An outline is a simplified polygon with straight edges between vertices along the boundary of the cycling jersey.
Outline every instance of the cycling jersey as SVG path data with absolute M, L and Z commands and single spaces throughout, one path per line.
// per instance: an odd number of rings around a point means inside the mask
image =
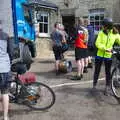
M 87 46 L 86 41 L 87 43 L 86 39 L 86 35 L 85 31 L 83 27 L 79 27 L 77 31 L 77 36 L 75 40 L 75 47 L 82 48 L 87 48 Z

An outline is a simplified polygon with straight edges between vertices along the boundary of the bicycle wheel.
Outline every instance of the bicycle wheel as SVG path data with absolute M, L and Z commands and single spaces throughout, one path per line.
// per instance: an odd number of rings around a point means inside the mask
M 48 109 L 53 106 L 53 105 L 55 102 L 55 94 L 52 89 L 48 86 L 44 84 L 39 82 L 34 82 L 36 83 L 33 83 L 27 86 L 27 89 L 29 89 L 33 91 L 35 91 L 35 92 L 37 95 L 37 99 L 33 100 L 32 101 L 30 96 L 30 102 L 26 102 L 25 104 L 29 107 L 34 110 L 44 110 Z
M 114 67 L 112 74 L 112 78 L 111 85 L 114 96 L 118 99 L 120 99 L 120 70 L 119 66 L 115 68 Z

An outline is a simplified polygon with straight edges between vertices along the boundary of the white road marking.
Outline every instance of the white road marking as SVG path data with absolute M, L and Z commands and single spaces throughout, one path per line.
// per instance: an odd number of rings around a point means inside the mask
M 79 85 L 81 85 L 91 83 L 94 81 L 92 80 L 88 81 L 86 81 L 74 83 L 66 83 L 55 85 L 49 86 L 52 88 L 54 88 L 66 86 Z M 101 78 L 101 79 L 98 80 L 101 81 L 105 80 L 105 78 Z

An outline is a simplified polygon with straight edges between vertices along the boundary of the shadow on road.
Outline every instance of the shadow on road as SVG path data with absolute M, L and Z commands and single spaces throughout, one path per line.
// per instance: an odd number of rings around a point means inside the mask
M 112 96 L 106 96 L 104 95 L 104 91 L 101 89 L 97 89 L 96 91 L 92 91 L 92 89 L 90 88 L 78 88 L 71 86 L 72 87 L 64 86 L 66 87 L 62 87 L 62 88 L 57 90 L 57 92 L 66 94 L 67 95 L 74 95 L 79 97 L 83 97 L 87 100 L 88 98 L 88 101 L 92 99 L 98 106 L 102 106 L 106 105 L 115 106 L 113 105 L 118 106 L 118 103 L 116 99 Z
M 24 115 L 28 114 L 27 115 L 32 114 L 36 114 L 39 113 L 37 114 L 49 112 L 47 110 L 45 111 L 34 111 L 28 108 L 29 109 L 19 109 L 19 106 L 18 109 L 10 109 L 9 112 L 9 116 L 12 117 L 19 115 L 22 116 L 20 115 Z M 4 115 L 2 114 L 4 113 L 0 111 L 0 116 Z

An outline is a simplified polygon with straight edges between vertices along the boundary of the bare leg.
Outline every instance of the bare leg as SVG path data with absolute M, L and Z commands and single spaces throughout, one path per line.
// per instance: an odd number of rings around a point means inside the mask
M 59 68 L 59 66 L 60 60 L 56 60 L 55 64 L 56 74 L 56 75 L 60 75 Z
M 81 74 L 83 74 L 85 64 L 84 59 L 81 59 Z
M 59 60 L 56 60 L 55 64 L 55 68 L 57 72 L 59 69 Z
M 88 56 L 88 63 L 92 63 L 92 60 L 91 62 L 92 57 L 90 56 Z
M 78 60 L 76 61 L 78 70 L 77 75 L 80 76 L 81 74 L 81 64 L 80 60 Z
M 9 102 L 9 98 L 8 94 L 3 94 L 2 97 L 2 104 L 4 115 L 4 120 L 8 120 L 8 114 Z
M 85 67 L 89 66 L 88 65 L 88 57 L 86 57 L 85 60 Z

